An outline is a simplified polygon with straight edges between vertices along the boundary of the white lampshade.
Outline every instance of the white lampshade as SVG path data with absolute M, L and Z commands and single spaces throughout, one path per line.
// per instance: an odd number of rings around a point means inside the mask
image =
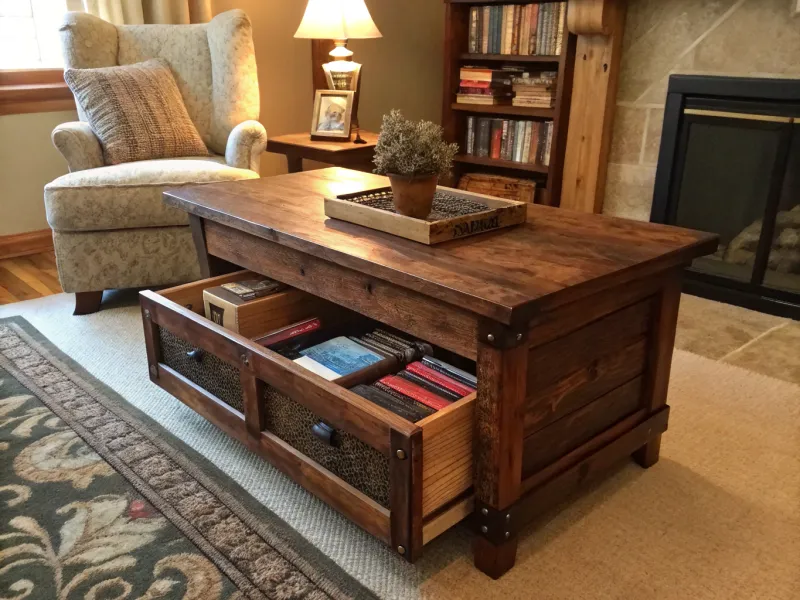
M 364 0 L 309 0 L 301 24 L 293 37 L 298 38 L 345 40 L 349 39 L 378 38 L 383 37 L 373 21 Z

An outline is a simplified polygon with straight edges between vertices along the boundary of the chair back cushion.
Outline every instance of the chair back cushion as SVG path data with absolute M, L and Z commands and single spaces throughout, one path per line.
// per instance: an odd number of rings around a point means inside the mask
M 209 23 L 192 25 L 130 25 L 116 26 L 92 15 L 74 12 L 67 14 L 60 30 L 65 66 L 82 69 L 134 64 L 156 58 L 163 58 L 169 65 L 189 116 L 207 147 L 215 153 L 224 154 L 229 132 L 241 122 L 259 117 L 260 103 L 251 23 L 242 10 L 232 10 L 217 15 Z M 81 120 L 87 119 L 79 106 Z
M 65 69 L 64 77 L 102 146 L 105 164 L 110 165 L 143 160 L 192 156 L 208 156 L 208 151 L 184 106 L 180 93 L 167 62 L 162 59 L 152 59 L 138 64 L 90 69 Z

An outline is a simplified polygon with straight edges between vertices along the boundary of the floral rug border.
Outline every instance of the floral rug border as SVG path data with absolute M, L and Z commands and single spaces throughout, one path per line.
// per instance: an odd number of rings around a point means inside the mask
M 300 535 L 270 510 L 251 498 L 247 492 L 210 462 L 149 417 L 130 404 L 57 348 L 23 317 L 0 318 L 0 326 L 9 326 L 16 335 L 110 415 L 146 439 L 148 444 L 155 448 L 183 471 L 206 492 L 251 531 L 244 532 L 251 543 L 259 543 L 251 537 L 256 535 L 267 551 L 272 548 L 328 596 L 337 600 L 352 598 L 377 598 L 371 592 Z M 75 418 L 71 411 L 56 400 L 23 371 L 24 356 L 17 362 L 0 353 L 0 364 L 31 391 L 72 429 L 204 553 L 250 598 L 267 597 L 246 571 L 248 561 L 239 559 L 231 549 L 221 550 L 227 540 L 218 541 L 216 545 L 183 516 L 175 507 L 91 431 Z

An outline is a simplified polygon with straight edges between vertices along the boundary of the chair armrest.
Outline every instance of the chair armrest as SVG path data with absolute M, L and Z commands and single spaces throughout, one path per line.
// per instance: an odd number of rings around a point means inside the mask
M 69 122 L 58 125 L 53 131 L 51 137 L 55 146 L 67 161 L 70 172 L 85 170 L 104 166 L 103 153 L 99 141 L 87 123 L 83 122 Z
M 227 141 L 225 155 L 227 164 L 232 167 L 252 170 L 258 173 L 260 155 L 265 151 L 267 140 L 267 132 L 262 124 L 254 120 L 249 120 L 241 123 L 232 130 Z

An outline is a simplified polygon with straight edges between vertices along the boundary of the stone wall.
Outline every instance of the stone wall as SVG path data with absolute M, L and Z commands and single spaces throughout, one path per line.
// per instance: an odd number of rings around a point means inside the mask
M 668 78 L 670 74 L 711 74 L 737 76 L 800 77 L 800 15 L 796 15 L 797 0 L 629 0 L 623 47 L 622 63 L 604 209 L 604 213 L 642 220 L 649 220 L 656 166 L 658 156 Z

